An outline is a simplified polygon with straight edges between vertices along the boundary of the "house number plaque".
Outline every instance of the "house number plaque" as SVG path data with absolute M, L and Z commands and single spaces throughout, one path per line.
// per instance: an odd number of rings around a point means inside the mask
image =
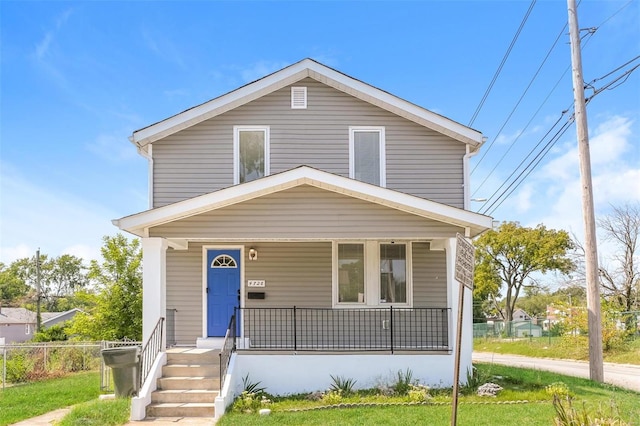
M 249 287 L 256 287 L 263 288 L 267 285 L 266 284 L 265 280 L 248 280 L 247 285 Z

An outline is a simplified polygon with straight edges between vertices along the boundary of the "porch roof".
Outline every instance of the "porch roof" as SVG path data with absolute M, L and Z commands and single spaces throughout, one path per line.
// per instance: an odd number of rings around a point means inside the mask
M 260 197 L 303 185 L 308 185 L 430 219 L 464 228 L 469 237 L 473 237 L 491 228 L 492 218 L 487 216 L 385 188 L 380 187 L 326 172 L 306 166 L 302 166 L 246 183 L 234 186 L 165 206 L 149 210 L 114 220 L 113 224 L 123 230 L 141 237 L 148 236 L 149 228 L 237 204 Z

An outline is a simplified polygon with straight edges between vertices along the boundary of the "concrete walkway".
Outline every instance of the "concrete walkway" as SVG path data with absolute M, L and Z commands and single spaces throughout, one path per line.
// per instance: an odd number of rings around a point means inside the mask
M 59 409 L 33 418 L 31 418 L 14 424 L 14 426 L 50 426 L 55 422 L 61 420 L 65 416 L 71 411 L 71 407 Z
M 176 418 L 165 418 L 147 419 L 140 421 L 131 421 L 125 424 L 128 425 L 139 425 L 143 426 L 147 424 L 150 424 L 154 426 L 185 425 L 196 426 L 208 426 L 213 425 L 217 422 L 210 418 L 181 417 L 183 418 L 178 417 Z
M 210 418 L 192 418 L 178 417 L 176 418 L 168 418 L 146 419 L 142 421 L 131 421 L 125 424 L 128 425 L 139 425 L 143 426 L 147 424 L 155 426 L 183 425 L 186 426 L 208 426 L 215 425 L 216 421 Z M 61 420 L 71 411 L 71 407 L 60 409 L 48 413 L 13 424 L 15 426 L 50 426 L 56 422 Z

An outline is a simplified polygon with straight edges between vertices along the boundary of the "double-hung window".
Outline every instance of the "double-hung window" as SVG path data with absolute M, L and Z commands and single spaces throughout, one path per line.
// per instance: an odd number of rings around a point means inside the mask
M 385 148 L 385 131 L 384 127 L 375 127 L 353 126 L 349 128 L 350 178 L 362 181 L 368 183 L 384 187 L 386 185 Z
M 352 243 L 340 243 L 337 248 L 338 287 L 338 303 L 364 303 L 365 285 L 364 244 Z
M 260 178 L 269 174 L 269 126 L 234 126 L 234 184 L 246 183 Z
M 352 305 L 375 306 L 388 305 L 411 306 L 411 243 L 367 241 L 358 243 L 352 242 L 334 242 L 334 305 L 348 307 Z
M 380 244 L 380 303 L 398 303 L 402 304 L 407 303 L 407 265 L 406 244 Z

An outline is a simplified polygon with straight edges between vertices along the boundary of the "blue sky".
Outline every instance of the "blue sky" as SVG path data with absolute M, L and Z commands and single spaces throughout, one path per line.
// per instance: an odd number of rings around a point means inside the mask
M 127 138 L 136 130 L 215 97 L 280 68 L 309 57 L 398 96 L 464 124 L 469 124 L 531 3 L 527 1 L 295 2 L 170 2 L 71 2 L 1 1 L 0 8 L 1 32 L 0 260 L 5 263 L 40 251 L 55 256 L 68 252 L 87 259 L 98 257 L 102 236 L 118 232 L 109 221 L 147 208 L 147 164 Z M 536 2 L 501 72 L 472 125 L 488 137 L 485 147 L 472 161 L 474 198 L 489 198 L 528 154 L 550 129 L 572 103 L 566 3 L 561 0 Z M 640 200 L 640 73 L 638 69 L 617 87 L 599 93 L 588 106 L 596 213 L 605 215 L 611 206 Z M 579 175 L 574 125 L 560 137 L 534 171 L 504 202 L 491 208 L 495 220 L 516 220 L 529 227 L 540 223 L 582 234 Z M 594 34 L 583 33 L 584 80 L 590 83 L 640 55 L 640 1 L 582 1 L 579 10 L 580 28 L 598 27 Z M 639 63 L 639 59 L 592 85 L 596 90 Z M 473 208 L 483 210 L 491 204 L 473 203 Z

